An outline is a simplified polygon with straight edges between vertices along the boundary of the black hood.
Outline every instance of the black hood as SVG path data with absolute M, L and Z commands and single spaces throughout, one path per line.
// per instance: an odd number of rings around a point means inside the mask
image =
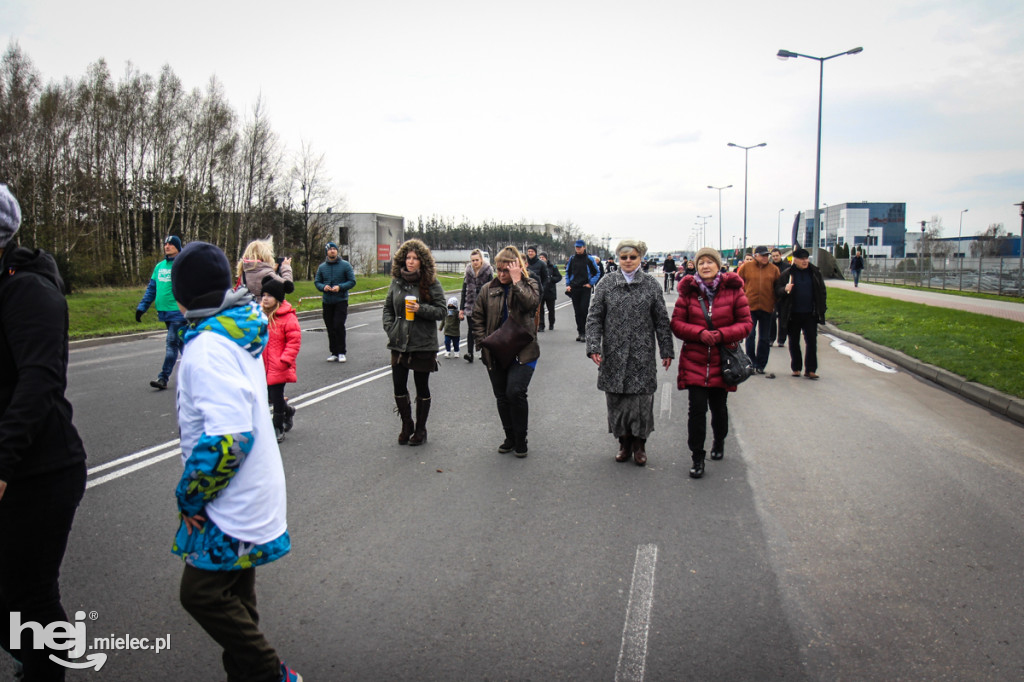
M 64 293 L 64 284 L 52 255 L 41 249 L 30 249 L 23 247 L 16 247 L 5 251 L 3 256 L 1 276 L 5 277 L 16 272 L 30 272 L 35 273 L 54 283 L 60 292 Z

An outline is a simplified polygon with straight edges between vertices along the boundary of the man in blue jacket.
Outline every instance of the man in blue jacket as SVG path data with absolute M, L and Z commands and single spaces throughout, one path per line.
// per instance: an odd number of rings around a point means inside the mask
M 171 234 L 164 241 L 164 258 L 156 264 L 142 299 L 137 307 L 135 315 L 137 322 L 141 322 L 142 316 L 155 301 L 159 321 L 165 323 L 167 330 L 164 362 L 157 378 L 149 383 L 151 387 L 161 390 L 166 389 L 169 379 L 182 348 L 182 342 L 179 336 L 179 331 L 186 323 L 174 299 L 171 287 L 171 269 L 175 258 L 183 247 L 180 238 Z
M 575 341 L 580 342 L 585 342 L 585 326 L 592 290 L 597 283 L 601 276 L 600 268 L 595 262 L 595 258 L 587 253 L 585 241 L 581 239 L 575 242 L 575 253 L 567 262 L 565 272 L 566 292 L 571 298 L 573 304 L 578 335 Z
M 326 259 L 318 268 L 315 278 L 315 287 L 323 293 L 322 302 L 323 317 L 328 336 L 330 353 L 327 362 L 346 362 L 346 334 L 345 325 L 347 320 L 349 291 L 356 285 L 354 271 L 350 264 L 339 256 L 338 245 L 333 242 L 328 242 L 325 247 Z

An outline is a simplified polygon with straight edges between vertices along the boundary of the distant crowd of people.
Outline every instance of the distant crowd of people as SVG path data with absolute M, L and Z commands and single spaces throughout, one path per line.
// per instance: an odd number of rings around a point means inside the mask
M 597 369 L 597 389 L 604 393 L 608 432 L 617 442 L 614 460 L 646 465 L 660 370 L 668 371 L 676 358 L 675 338 L 681 340 L 675 385 L 688 393 L 687 441 L 692 479 L 705 475 L 708 411 L 711 425 L 710 460 L 723 459 L 729 427 L 727 398 L 738 389 L 723 373 L 722 354 L 743 342 L 757 372 L 764 375 L 772 342 L 789 343 L 791 374 L 817 380 L 816 332 L 826 312 L 825 286 L 806 249 L 795 249 L 789 265 L 778 251 L 761 246 L 734 272 L 728 272 L 718 251 L 703 247 L 690 259 L 665 258 L 659 282 L 642 240 L 622 239 L 606 262 L 588 252 L 582 239 L 562 269 L 536 248 L 504 247 L 490 261 L 474 250 L 463 272 L 459 296 L 445 294 L 430 248 L 413 238 L 395 250 L 382 315 L 401 445 L 425 446 L 432 403 L 430 375 L 439 369 L 438 357 L 457 358 L 466 322 L 466 361 L 486 368 L 496 411 L 497 451 L 525 459 L 529 452 L 529 388 L 541 356 L 539 333 L 555 330 L 558 283 L 572 302 L 576 337 Z M 303 678 L 282 660 L 260 630 L 255 585 L 255 570 L 290 553 L 285 477 L 279 445 L 294 425 L 295 411 L 285 394 L 286 384 L 295 383 L 302 336 L 295 310 L 286 299 L 295 290 L 290 258 L 275 258 L 271 239 L 250 242 L 233 268 L 218 246 L 169 235 L 134 315 L 139 322 L 151 306 L 166 329 L 164 360 L 151 387 L 165 391 L 177 363 L 176 402 L 183 470 L 174 492 L 180 517 L 171 550 L 185 562 L 179 590 L 182 606 L 222 649 L 227 679 L 294 682 Z M 12 613 L 44 625 L 67 620 L 60 601 L 58 576 L 70 529 L 85 487 L 85 455 L 65 393 L 68 356 L 67 307 L 55 262 L 48 253 L 19 247 L 13 242 L 21 221 L 20 205 L 6 187 L 0 184 L 0 537 L 4 547 L 32 547 L 32 552 L 0 552 L 0 618 Z M 315 279 L 327 334 L 328 362 L 345 363 L 349 292 L 356 286 L 355 272 L 334 242 L 327 242 Z M 53 650 L 9 647 L 24 680 L 63 679 L 63 669 L 48 656 Z M 670 316 L 665 295 L 678 293 Z

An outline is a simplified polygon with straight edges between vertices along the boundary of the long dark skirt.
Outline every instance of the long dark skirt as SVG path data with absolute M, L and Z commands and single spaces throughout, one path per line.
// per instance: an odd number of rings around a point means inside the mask
M 654 414 L 653 410 L 654 394 L 621 394 L 608 392 L 606 395 L 609 432 L 618 437 L 629 435 L 645 439 L 654 431 Z

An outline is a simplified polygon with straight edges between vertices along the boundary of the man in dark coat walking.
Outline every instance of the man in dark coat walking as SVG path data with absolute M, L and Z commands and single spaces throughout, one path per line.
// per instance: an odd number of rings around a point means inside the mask
M 780 327 L 788 330 L 792 376 L 799 377 L 803 368 L 806 378 L 817 379 L 817 326 L 825 321 L 827 291 L 820 270 L 809 262 L 809 251 L 801 248 L 794 251 L 792 267 L 776 283 L 776 294 L 781 300 L 779 321 Z M 806 358 L 801 354 L 800 341 L 802 331 L 806 347 Z
M 593 258 L 586 251 L 586 245 L 584 240 L 580 239 L 575 242 L 575 253 L 567 262 L 565 271 L 566 293 L 571 297 L 574 309 L 577 331 L 576 342 L 585 342 L 585 327 L 593 287 L 600 278 L 601 273 Z

